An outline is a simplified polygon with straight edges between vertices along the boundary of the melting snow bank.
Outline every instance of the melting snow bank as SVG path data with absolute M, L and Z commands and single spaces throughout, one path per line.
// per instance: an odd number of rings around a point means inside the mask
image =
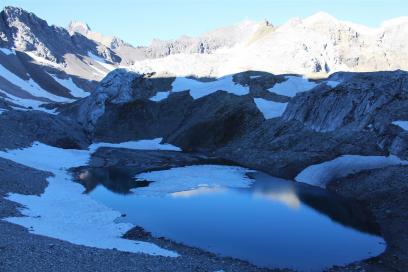
M 403 130 L 408 131 L 408 121 L 396 121 L 392 122 L 392 124 L 396 125 L 403 129 Z
M 115 68 L 115 66 L 111 64 L 107 63 L 107 61 L 103 58 L 94 54 L 93 53 L 89 51 L 87 55 L 89 57 L 100 65 L 102 66 L 109 71 L 113 71 Z
M 41 196 L 10 194 L 8 199 L 26 206 L 21 211 L 25 217 L 12 217 L 4 220 L 29 228 L 34 233 L 68 241 L 75 244 L 106 249 L 111 249 L 115 248 L 122 251 L 174 257 L 179 256 L 175 252 L 163 249 L 151 243 L 127 240 L 120 237 L 133 226 L 131 224 L 115 223 L 116 218 L 120 217 L 120 213 L 100 204 L 83 193 L 83 186 L 73 182 L 66 169 L 86 165 L 92 152 L 85 150 L 62 149 L 35 142 L 31 147 L 13 150 L 0 151 L 0 157 L 40 170 L 52 172 L 53 176 L 48 178 L 49 185 Z
M 246 173 L 255 171 L 244 168 L 235 166 L 209 165 L 194 165 L 192 166 L 180 167 L 172 168 L 168 170 L 156 171 L 142 173 L 136 176 L 137 179 L 153 181 L 148 187 L 141 187 L 133 190 L 134 193 L 146 195 L 164 195 L 195 190 L 201 188 L 223 188 L 221 187 L 244 188 L 249 187 L 252 182 L 250 178 L 246 176 Z
M 52 101 L 59 102 L 72 102 L 72 99 L 67 98 L 55 95 L 45 90 L 39 85 L 31 78 L 27 80 L 25 80 L 16 75 L 0 64 L 0 76 L 2 77 L 14 85 L 19 87 L 24 90 L 28 92 L 33 96 L 46 98 Z
M 224 76 L 217 79 L 213 81 L 208 81 L 204 82 L 189 78 L 183 77 L 178 77 L 173 81 L 171 90 L 166 92 L 160 92 L 154 96 L 149 99 L 155 101 L 160 101 L 167 98 L 169 92 L 179 92 L 189 90 L 190 94 L 194 99 L 198 99 L 220 90 L 226 91 L 226 92 L 240 96 L 245 95 L 249 93 L 249 86 L 243 86 L 233 81 L 233 76 Z
M 295 177 L 296 181 L 305 183 L 321 187 L 325 187 L 327 183 L 337 178 L 341 178 L 365 170 L 375 169 L 395 165 L 407 165 L 408 161 L 404 161 L 393 155 L 387 157 L 383 156 L 371 156 L 349 155 L 343 155 L 333 160 L 307 167 Z
M 166 92 L 159 92 L 155 94 L 157 95 L 155 95 L 149 99 L 152 101 L 157 102 L 164 100 L 169 97 L 169 93 L 168 91 Z
M 181 151 L 181 149 L 173 145 L 169 144 L 161 144 L 162 140 L 162 138 L 154 138 L 156 139 L 147 140 L 131 141 L 119 143 L 105 143 L 103 142 L 99 143 L 95 143 L 89 146 L 89 149 L 92 154 L 94 152 L 100 147 L 125 148 L 129 149 L 144 150 L 164 150 L 177 151 Z
M 40 106 L 46 104 L 46 102 L 36 101 L 38 100 L 20 98 L 7 93 L 0 89 L 0 93 L 4 94 L 6 96 L 2 99 L 4 99 L 14 104 L 21 106 L 23 108 L 17 107 L 11 107 L 17 110 L 25 110 L 23 111 L 32 110 L 37 110 L 49 113 L 50 114 L 57 114 L 57 113 L 54 108 L 50 110 Z
M 285 76 L 285 81 L 280 83 L 276 83 L 272 88 L 268 89 L 268 91 L 281 95 L 287 96 L 289 97 L 293 97 L 299 92 L 309 91 L 310 90 L 318 85 L 314 82 L 311 82 L 307 79 L 303 77 L 297 76 Z
M 265 119 L 275 118 L 276 117 L 280 117 L 284 112 L 286 108 L 287 104 L 288 103 L 282 103 L 271 101 L 265 99 L 259 98 L 254 98 L 254 101 L 257 107 L 262 113 Z
M 77 86 L 73 81 L 71 77 L 69 77 L 65 79 L 58 78 L 56 75 L 48 73 L 56 82 L 64 87 L 69 90 L 72 96 L 81 98 L 89 96 L 90 94 L 89 92 L 85 92 L 85 91 Z

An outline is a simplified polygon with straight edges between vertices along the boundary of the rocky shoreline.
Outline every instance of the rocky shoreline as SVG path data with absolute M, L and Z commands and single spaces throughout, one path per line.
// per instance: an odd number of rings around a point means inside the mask
M 165 271 L 170 267 L 182 271 L 285 271 L 259 268 L 246 262 L 230 258 L 225 258 L 174 242 L 162 237 L 157 238 L 137 227 L 126 233 L 125 238 L 152 242 L 164 248 L 174 250 L 182 255 L 177 258 L 156 257 L 142 254 L 125 253 L 114 250 L 104 250 L 80 246 L 47 237 L 31 234 L 25 228 L 0 220 L 1 227 L 0 238 L 1 248 L 0 267 L 5 271 L 28 270 L 28 263 L 33 271 L 96 271 Z M 374 213 L 388 244 L 387 251 L 379 257 L 354 263 L 344 267 L 334 267 L 327 271 L 404 271 L 397 269 L 407 267 L 407 257 L 404 250 L 408 245 L 407 239 L 401 239 L 401 230 L 408 217 L 404 217 L 402 211 L 405 204 L 402 191 L 394 190 L 403 183 L 405 169 L 396 167 L 372 171 L 332 182 L 327 188 L 342 196 L 358 200 L 369 208 Z M 140 172 L 157 169 L 172 158 L 172 167 L 207 162 L 218 162 L 213 158 L 206 161 L 203 156 L 169 151 L 141 151 L 121 149 L 102 148 L 93 155 L 90 165 L 94 166 L 125 165 L 134 167 L 136 172 Z M 0 179 L 10 181 L 0 185 L 1 192 L 3 197 L 9 193 L 34 194 L 41 194 L 47 185 L 45 178 L 50 174 L 28 168 L 0 158 Z M 6 199 L 1 199 L 1 210 L 0 217 L 19 216 L 18 205 Z M 363 194 L 369 184 L 376 181 L 380 183 L 375 185 L 371 184 L 370 188 L 381 188 L 381 193 L 388 194 L 394 201 L 384 198 L 374 189 Z M 393 183 L 386 183 L 392 177 Z M 383 178 L 379 182 L 379 176 Z
M 340 195 L 358 200 L 364 205 L 370 209 L 380 227 L 382 235 L 387 243 L 387 248 L 385 252 L 376 258 L 354 263 L 345 267 L 331 269 L 330 271 L 371 271 L 375 272 L 386 271 L 408 271 L 408 236 L 406 231 L 406 227 L 408 223 L 408 213 L 406 208 L 408 205 L 408 200 L 406 196 L 408 192 L 408 186 L 406 181 L 408 177 L 408 167 L 404 166 L 394 166 L 381 169 L 366 171 L 338 180 L 332 182 L 328 187 L 329 190 L 335 192 Z
M 0 184 L 0 270 L 5 272 L 12 271 L 169 271 L 169 269 L 179 271 L 287 271 L 259 268 L 247 262 L 231 258 L 221 257 L 195 248 L 189 247 L 161 238 L 148 237 L 144 240 L 152 242 L 166 248 L 179 252 L 182 256 L 175 258 L 154 256 L 124 252 L 113 250 L 106 250 L 76 245 L 63 241 L 30 233 L 29 229 L 1 220 L 1 219 L 14 216 L 21 216 L 18 210 L 21 206 L 4 198 L 8 193 L 16 193 L 30 195 L 38 195 L 42 193 L 47 185 L 46 177 L 51 174 L 36 170 L 0 158 L 0 180 L 5 181 Z

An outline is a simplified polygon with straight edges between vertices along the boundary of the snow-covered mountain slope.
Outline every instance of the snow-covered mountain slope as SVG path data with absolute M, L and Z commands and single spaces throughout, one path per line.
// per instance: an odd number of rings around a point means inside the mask
M 0 96 L 12 107 L 23 109 L 41 109 L 41 103 L 61 102 L 71 102 L 78 98 L 86 96 L 94 89 L 97 83 L 110 71 L 118 66 L 121 59 L 110 49 L 106 46 L 89 39 L 79 34 L 71 34 L 64 28 L 48 25 L 47 22 L 30 13 L 19 8 L 11 7 L 6 7 L 0 14 Z
M 352 23 L 339 20 L 325 13 L 318 13 L 303 20 L 299 19 L 293 19 L 277 28 L 265 22 L 256 24 L 257 30 L 250 35 L 243 35 L 241 40 L 228 49 L 224 47 L 213 51 L 209 54 L 183 53 L 162 58 L 145 60 L 134 64 L 136 70 L 149 67 L 153 70 L 164 70 L 171 71 L 176 74 L 203 76 L 220 76 L 250 70 L 256 70 L 277 73 L 293 73 L 305 75 L 324 75 L 339 71 L 376 71 L 401 69 L 406 70 L 408 66 L 408 57 L 400 52 L 407 52 L 406 36 L 408 29 L 408 18 L 400 18 L 385 22 L 379 28 L 370 28 Z
M 178 79 L 174 82 L 175 86 L 182 80 L 194 83 L 190 91 L 193 96 L 196 90 L 209 87 L 215 90 L 204 90 L 210 93 L 217 89 L 244 88 L 245 83 L 240 87 L 223 78 L 245 71 L 261 71 L 277 74 L 297 74 L 305 76 L 326 76 L 337 71 L 368 71 L 408 69 L 408 57 L 400 52 L 407 52 L 408 18 L 399 18 L 385 22 L 379 28 L 370 28 L 352 23 L 341 21 L 325 13 L 319 13 L 305 19 L 293 19 L 281 26 L 274 26 L 267 21 L 261 22 L 246 21 L 230 26 L 207 32 L 197 37 L 184 36 L 172 41 L 154 40 L 149 47 L 135 47 L 116 37 L 111 37 L 92 31 L 89 26 L 81 22 L 73 22 L 66 28 L 51 26 L 33 14 L 16 7 L 6 7 L 0 14 L 0 95 L 10 107 L 41 109 L 41 103 L 71 102 L 92 92 L 100 81 L 112 70 L 119 67 L 125 67 L 141 74 L 152 73 Z M 287 90 L 287 86 L 275 86 L 274 94 L 282 95 L 277 88 L 283 87 L 285 96 L 292 96 L 298 92 L 313 88 L 313 83 L 309 86 L 298 85 L 292 80 L 288 80 L 294 90 Z M 202 84 L 189 81 L 186 77 L 191 75 L 201 78 L 214 78 L 216 82 L 209 84 Z M 169 89 L 161 89 L 163 93 L 151 99 L 158 100 L 167 97 Z

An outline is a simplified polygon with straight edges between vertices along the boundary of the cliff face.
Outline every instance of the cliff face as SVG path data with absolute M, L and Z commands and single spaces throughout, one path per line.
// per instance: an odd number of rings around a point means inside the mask
M 331 87 L 327 85 L 320 86 L 312 91 L 301 93 L 291 100 L 283 116 L 283 120 L 289 121 L 296 120 L 301 122 L 308 127 L 314 130 L 323 132 L 328 131 L 333 131 L 340 128 L 347 128 L 353 130 L 359 130 L 368 129 L 370 125 L 375 129 L 382 130 L 393 121 L 399 118 L 408 118 L 404 104 L 408 103 L 408 76 L 406 72 L 399 71 L 395 72 L 385 72 L 350 74 L 338 74 L 331 77 L 336 78 L 348 78 L 336 87 Z M 388 111 L 388 115 L 383 113 Z
M 64 54 L 74 54 L 87 56 L 88 52 L 92 52 L 105 58 L 112 61 L 116 61 L 121 60 L 110 49 L 78 35 L 71 36 L 65 28 L 53 26 L 49 26 L 46 21 L 39 18 L 34 14 L 26 11 L 20 8 L 7 7 L 1 12 L 0 19 L 0 47 L 14 48 L 19 50 L 32 52 L 36 55 L 52 62 L 61 63 L 65 61 Z
M 295 86 L 299 92 L 292 97 L 293 90 L 286 89 L 286 94 L 275 86 L 293 80 L 293 76 L 280 77 L 264 73 L 261 78 L 242 74 L 234 76 L 249 89 L 249 93 L 240 95 L 231 93 L 232 86 L 210 93 L 199 98 L 193 98 L 191 93 L 199 82 L 194 80 L 185 86 L 185 91 L 177 92 L 173 84 L 180 79 L 155 77 L 151 75 L 142 75 L 124 70 L 118 70 L 105 77 L 95 93 L 62 114 L 77 116 L 97 141 L 117 142 L 141 139 L 163 137 L 166 142 L 173 144 L 187 151 L 198 151 L 217 155 L 223 158 L 285 178 L 294 178 L 301 170 L 310 165 L 330 160 L 342 155 L 386 156 L 392 154 L 407 159 L 408 133 L 394 122 L 401 120 L 408 120 L 408 111 L 405 107 L 408 103 L 408 73 L 402 71 L 367 73 L 338 73 L 326 80 L 317 81 L 311 85 L 316 87 L 302 90 L 300 86 Z M 266 119 L 261 109 L 254 101 L 260 97 L 272 105 L 288 103 L 282 115 Z M 158 101 L 151 99 L 164 89 L 168 89 L 168 96 Z M 259 85 L 265 85 L 268 90 L 258 91 Z M 213 84 L 214 81 L 199 84 Z

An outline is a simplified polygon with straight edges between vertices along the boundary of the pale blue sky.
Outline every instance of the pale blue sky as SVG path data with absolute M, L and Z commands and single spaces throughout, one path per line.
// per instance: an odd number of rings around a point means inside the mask
M 218 27 L 225 26 L 247 19 L 256 20 L 267 19 L 275 25 L 282 23 L 293 17 L 307 17 L 319 11 L 325 11 L 340 19 L 352 21 L 372 26 L 377 26 L 384 20 L 396 17 L 408 15 L 408 0 L 267 0 L 131 0 L 1 0 L 1 7 L 9 5 L 21 7 L 34 13 L 46 20 L 51 24 L 65 26 L 72 20 L 80 20 L 86 22 L 93 30 L 109 35 L 115 35 L 134 45 L 148 45 L 153 38 L 169 39 L 178 37 L 184 34 L 193 36 Z

